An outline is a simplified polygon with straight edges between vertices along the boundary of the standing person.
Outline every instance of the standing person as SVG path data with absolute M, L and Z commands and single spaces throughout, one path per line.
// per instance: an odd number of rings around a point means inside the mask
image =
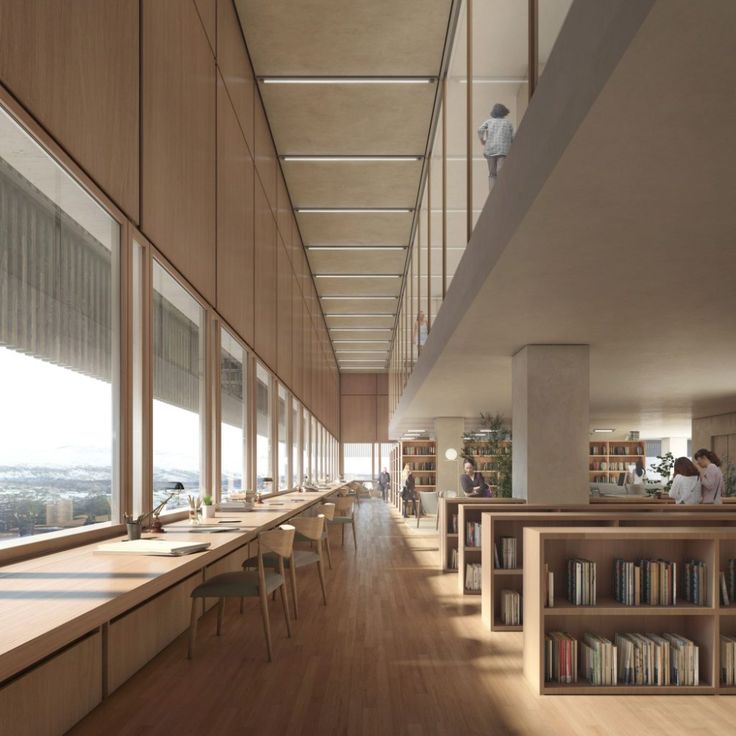
M 390 475 L 388 472 L 386 467 L 384 467 L 379 475 L 378 482 L 379 488 L 381 492 L 383 501 L 387 501 L 387 493 L 390 486 Z
M 702 504 L 720 504 L 725 491 L 725 484 L 723 474 L 721 470 L 721 460 L 715 453 L 707 449 L 700 449 L 695 453 L 694 458 L 700 472 L 702 488 Z
M 408 503 L 411 502 L 414 510 L 416 513 L 416 498 L 415 481 L 412 470 L 411 464 L 407 463 L 404 467 L 402 473 L 402 489 L 401 493 L 402 499 L 402 514 L 405 519 L 408 515 L 407 511 Z
M 646 477 L 646 472 L 644 464 L 642 460 L 638 458 L 633 468 L 629 473 L 630 485 L 640 486 L 644 485 Z
M 703 497 L 699 470 L 689 458 L 681 457 L 675 461 L 674 468 L 674 477 L 672 485 L 669 491 L 669 496 L 674 499 L 676 503 L 683 504 L 699 504 L 703 502 Z
M 464 464 L 464 472 L 460 479 L 461 487 L 465 495 L 473 497 L 479 496 L 484 497 L 492 497 L 490 486 L 485 482 L 483 474 L 477 471 L 474 461 L 468 457 Z
M 490 113 L 490 118 L 483 122 L 477 131 L 479 139 L 484 148 L 483 154 L 487 161 L 489 172 L 489 191 L 493 190 L 498 173 L 501 169 L 509 152 L 514 136 L 513 125 L 510 120 L 506 119 L 510 111 L 506 106 L 500 103 L 496 103 Z

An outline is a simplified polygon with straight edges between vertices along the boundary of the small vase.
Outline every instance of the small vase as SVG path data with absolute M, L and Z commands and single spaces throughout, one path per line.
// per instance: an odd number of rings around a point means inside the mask
M 216 510 L 214 505 L 202 505 L 202 516 L 203 520 L 213 519 L 216 515 Z

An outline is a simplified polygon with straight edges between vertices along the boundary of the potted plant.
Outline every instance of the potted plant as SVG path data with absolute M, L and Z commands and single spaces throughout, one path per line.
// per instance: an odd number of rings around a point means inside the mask
M 215 518 L 216 513 L 214 503 L 213 497 L 210 495 L 204 495 L 202 498 L 202 516 L 204 520 Z
M 658 463 L 654 463 L 650 465 L 650 470 L 661 477 L 663 482 L 665 485 L 665 491 L 668 493 L 673 483 L 672 474 L 674 468 L 675 458 L 671 452 L 668 452 L 661 456 L 657 456 Z

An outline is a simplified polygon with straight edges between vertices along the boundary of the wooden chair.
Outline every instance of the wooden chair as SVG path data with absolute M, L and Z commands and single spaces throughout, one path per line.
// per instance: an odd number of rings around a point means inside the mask
M 350 497 L 338 498 L 335 504 L 335 511 L 334 518 L 328 522 L 328 526 L 340 526 L 342 529 L 342 544 L 344 548 L 345 526 L 350 525 L 352 526 L 354 546 L 357 553 L 357 539 L 355 527 L 354 510 L 355 499 Z
M 213 597 L 219 599 L 217 617 L 217 636 L 221 635 L 225 598 L 240 598 L 242 612 L 242 599 L 249 597 L 259 597 L 260 601 L 269 662 L 272 661 L 272 645 L 268 606 L 268 595 L 278 590 L 280 594 L 289 638 L 292 633 L 288 609 L 288 598 L 284 565 L 284 560 L 292 555 L 295 527 L 290 525 L 283 525 L 278 528 L 262 532 L 258 536 L 257 570 L 223 573 L 197 586 L 191 593 L 192 601 L 188 655 L 189 659 L 193 658 L 198 619 L 197 612 L 198 600 Z M 277 558 L 277 569 L 270 569 L 264 560 L 270 553 Z
M 333 520 L 335 515 L 335 503 L 330 502 L 321 504 L 319 508 L 320 512 L 325 516 L 325 525 L 323 533 L 323 539 L 325 543 L 325 547 L 327 554 L 329 569 L 332 569 L 332 563 L 331 550 L 328 529 L 329 522 Z
M 417 512 L 417 528 L 419 528 L 421 516 L 424 514 L 429 515 L 434 515 L 436 519 L 436 529 L 439 529 L 439 503 L 440 493 L 437 491 L 421 491 L 418 493 Z
M 291 556 L 283 559 L 273 553 L 269 553 L 248 559 L 242 564 L 246 570 L 255 568 L 261 558 L 265 568 L 276 568 L 281 563 L 289 569 L 293 602 L 294 618 L 298 620 L 298 595 L 296 570 L 313 564 L 317 565 L 324 605 L 328 605 L 324 575 L 322 544 L 325 528 L 325 517 L 322 513 L 317 516 L 303 516 L 292 519 L 291 523 L 295 529 L 295 541 L 301 540 L 316 544 L 316 551 L 312 549 L 302 549 L 293 547 Z

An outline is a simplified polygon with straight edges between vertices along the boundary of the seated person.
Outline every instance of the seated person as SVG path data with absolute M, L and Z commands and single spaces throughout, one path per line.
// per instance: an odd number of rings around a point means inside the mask
M 465 495 L 471 497 L 490 497 L 493 495 L 489 486 L 485 481 L 482 474 L 476 470 L 475 462 L 469 458 L 464 463 L 464 472 L 460 479 L 461 487 Z

